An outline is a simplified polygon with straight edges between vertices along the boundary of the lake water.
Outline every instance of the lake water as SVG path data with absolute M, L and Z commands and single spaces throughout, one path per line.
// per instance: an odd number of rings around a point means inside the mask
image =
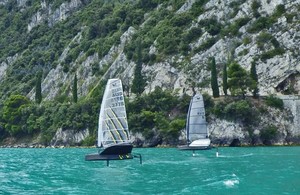
M 84 161 L 85 154 L 94 153 L 97 149 L 70 148 L 56 149 L 26 149 L 0 148 L 0 194 L 106 194 L 231 194 L 300 194 L 300 147 L 251 147 L 231 148 L 219 148 L 219 157 L 216 157 L 216 149 L 204 151 L 199 151 L 193 156 L 191 151 L 180 151 L 174 148 L 134 148 L 133 152 L 143 154 L 143 164 L 139 165 L 139 159 L 120 161 L 111 161 L 108 168 L 105 161 Z

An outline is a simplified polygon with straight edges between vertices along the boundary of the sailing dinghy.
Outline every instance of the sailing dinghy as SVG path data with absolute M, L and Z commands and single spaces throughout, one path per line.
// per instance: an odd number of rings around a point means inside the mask
M 107 84 L 105 90 L 102 101 L 99 118 L 98 127 L 98 138 L 97 145 L 100 149 L 97 153 L 85 155 L 85 160 L 89 161 L 106 160 L 109 166 L 109 160 L 123 160 L 132 159 L 139 156 L 141 164 L 141 155 L 137 154 L 133 155 L 132 153 L 133 146 L 130 141 L 130 136 L 128 128 L 128 124 L 127 120 L 125 104 L 123 93 L 122 83 L 120 79 L 109 79 Z
M 190 102 L 189 108 L 187 116 L 186 130 L 186 134 L 187 144 L 182 146 L 179 146 L 178 149 L 185 150 L 204 150 L 211 149 L 211 141 L 209 138 L 209 134 L 207 128 L 207 124 L 205 116 L 205 112 L 203 96 L 201 94 L 197 94 L 192 97 L 192 98 Z

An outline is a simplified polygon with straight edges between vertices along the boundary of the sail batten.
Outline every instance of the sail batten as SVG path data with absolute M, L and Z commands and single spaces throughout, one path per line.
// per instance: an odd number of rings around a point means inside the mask
M 116 113 L 111 109 L 110 110 L 114 116 L 116 118 L 111 118 L 115 120 L 116 120 L 121 129 L 120 129 L 123 134 L 124 132 L 124 136 L 128 139 L 128 131 L 126 131 L 125 127 L 122 123 L 121 118 L 122 120 L 121 116 L 119 119 Z M 127 119 L 123 117 L 123 121 Z
M 114 128 L 110 129 L 111 132 L 117 134 L 117 137 L 121 139 L 118 140 L 122 140 L 122 138 L 118 131 L 114 130 L 117 129 L 116 126 L 112 120 L 109 120 L 109 121 L 113 126 Z M 113 129 L 113 131 L 111 130 Z M 117 140 L 116 138 L 115 140 Z

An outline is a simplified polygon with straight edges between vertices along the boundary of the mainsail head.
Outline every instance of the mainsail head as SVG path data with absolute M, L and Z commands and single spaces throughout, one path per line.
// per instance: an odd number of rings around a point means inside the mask
M 98 147 L 105 147 L 110 145 L 122 143 L 126 143 L 130 141 L 130 137 L 128 129 L 128 125 L 126 113 L 125 103 L 123 93 L 122 83 L 120 79 L 109 79 L 106 86 L 102 101 L 99 118 L 98 129 Z
M 206 138 L 208 137 L 207 125 L 205 115 L 205 111 L 203 97 L 201 94 L 195 94 L 197 95 L 193 96 L 190 102 L 189 108 L 187 116 L 186 131 L 187 129 L 187 140 L 190 142 L 194 141 L 194 140 Z

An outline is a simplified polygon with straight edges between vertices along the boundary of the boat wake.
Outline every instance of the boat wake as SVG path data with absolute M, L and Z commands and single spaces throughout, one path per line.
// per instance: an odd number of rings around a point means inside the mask
M 253 156 L 253 153 L 248 153 L 250 154 L 239 155 L 235 156 L 237 155 L 233 156 L 221 155 L 219 153 L 218 157 L 221 158 L 239 158 Z
M 237 184 L 239 184 L 239 180 L 235 179 L 229 179 L 231 180 L 227 180 L 223 182 L 225 186 L 230 188 L 236 185 Z
M 240 179 L 234 174 L 229 175 L 225 174 L 227 175 L 220 175 L 216 178 L 211 178 L 206 180 L 205 182 L 209 182 L 208 186 L 214 186 L 218 187 L 225 186 L 227 188 L 231 188 L 235 187 L 240 183 Z
M 223 183 L 226 187 L 231 188 L 238 184 L 239 184 L 239 178 L 234 174 L 231 175 L 232 178 L 231 179 L 227 179 L 223 181 Z

